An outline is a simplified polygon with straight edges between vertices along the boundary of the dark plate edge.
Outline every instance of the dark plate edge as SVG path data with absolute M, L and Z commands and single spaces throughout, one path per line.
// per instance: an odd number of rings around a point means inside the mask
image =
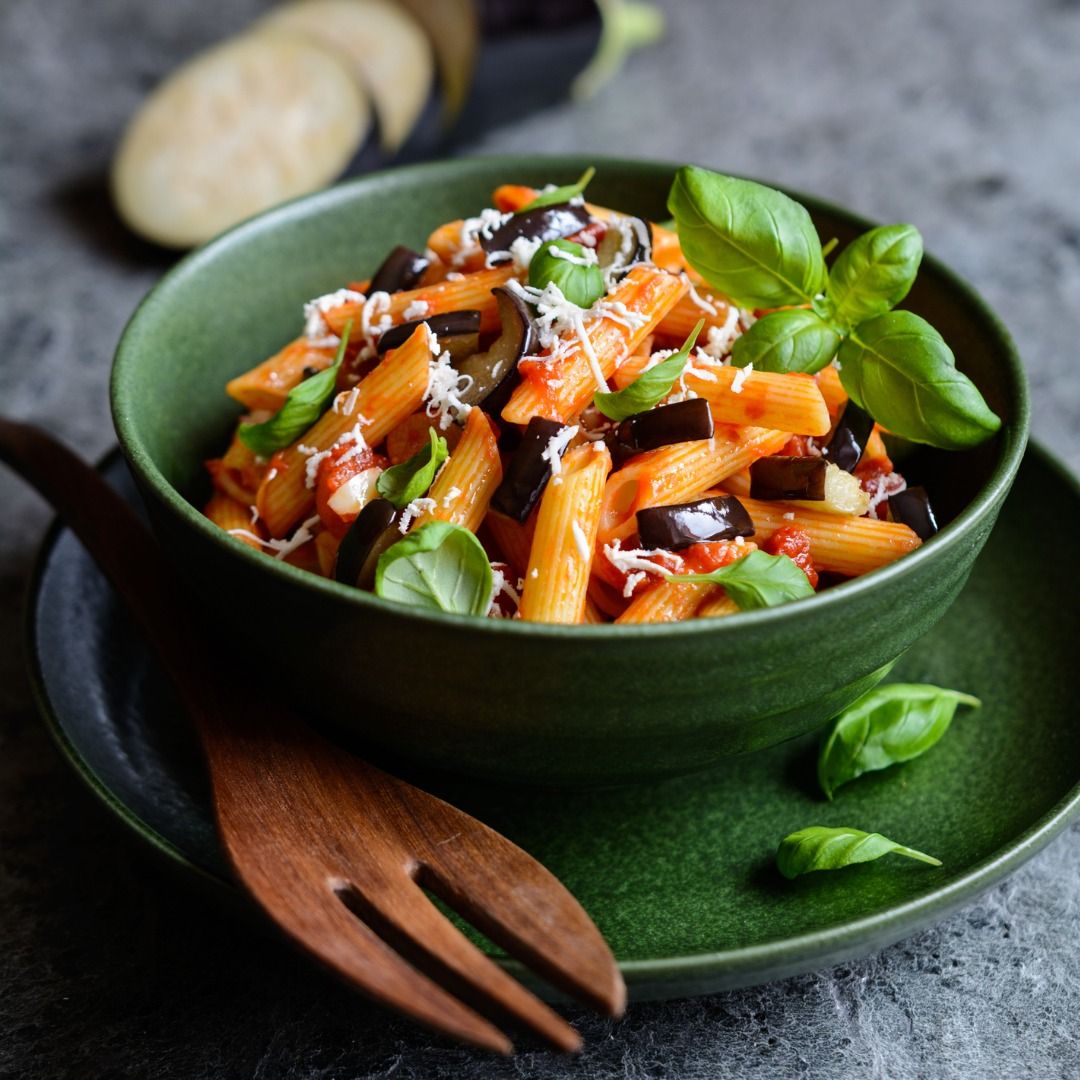
M 922 897 L 852 922 L 842 923 L 793 938 L 786 938 L 732 950 L 689 956 L 627 961 L 618 964 L 636 1001 L 678 998 L 755 985 L 812 971 L 874 952 L 908 937 L 981 895 L 1041 850 L 1080 815 L 1080 777 L 1070 792 L 1015 840 L 975 866 L 964 876 Z M 58 518 L 51 522 L 36 554 L 24 595 L 23 632 L 27 674 L 36 708 L 55 745 L 93 795 L 124 824 L 177 867 L 191 872 L 221 895 L 235 896 L 233 885 L 192 860 L 143 821 L 121 802 L 88 766 L 64 732 L 50 702 L 37 651 L 37 596 L 52 550 L 65 526 Z M 1059 477 L 1076 498 L 1080 498 L 1080 481 L 1062 462 L 1032 439 L 1025 450 Z M 530 970 L 514 960 L 501 960 L 502 965 L 549 1001 L 569 1000 L 537 980 Z M 95 463 L 102 472 L 123 456 L 117 446 Z

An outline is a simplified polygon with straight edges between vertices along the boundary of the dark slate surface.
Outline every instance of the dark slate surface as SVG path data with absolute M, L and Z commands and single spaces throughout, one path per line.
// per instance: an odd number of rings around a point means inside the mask
M 98 809 L 59 760 L 35 717 L 21 656 L 21 593 L 47 512 L 19 484 L 0 476 L 0 1077 L 358 1078 L 363 1077 L 815 1077 L 1080 1076 L 1080 958 L 1080 829 L 1074 828 L 1008 882 L 944 924 L 866 961 L 770 986 L 693 1001 L 637 1006 L 620 1025 L 582 1019 L 590 1048 L 577 1063 L 526 1051 L 510 1063 L 481 1060 L 369 1008 L 175 878 L 158 872 Z M 1073 0 L 914 1 L 669 2 L 670 37 L 587 105 L 554 109 L 469 147 L 485 151 L 578 149 L 679 158 L 775 178 L 883 219 L 917 221 L 934 251 L 975 283 L 1001 311 L 1028 361 L 1035 398 L 1035 434 L 1080 466 L 1080 384 L 1075 363 L 1076 312 L 1080 309 L 1080 5 Z M 148 87 L 182 56 L 243 24 L 260 6 L 252 0 L 170 2 L 7 0 L 0 19 L 0 409 L 52 425 L 89 456 L 112 444 L 105 390 L 110 352 L 127 314 L 169 261 L 116 228 L 101 181 L 120 124 Z

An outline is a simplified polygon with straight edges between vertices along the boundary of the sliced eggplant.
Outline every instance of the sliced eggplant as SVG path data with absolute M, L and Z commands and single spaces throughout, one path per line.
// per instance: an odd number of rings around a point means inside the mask
M 822 450 L 823 455 L 832 463 L 849 472 L 855 469 L 863 454 L 874 425 L 873 417 L 849 400 L 839 418 L 828 443 Z
M 456 366 L 460 374 L 469 376 L 473 383 L 458 396 L 465 404 L 483 407 L 490 415 L 498 416 L 519 381 L 517 365 L 521 358 L 532 353 L 537 346 L 537 333 L 529 309 L 521 297 L 503 286 L 492 289 L 497 301 L 501 325 L 501 334 L 485 352 L 476 352 Z
M 828 464 L 822 457 L 770 456 L 756 460 L 750 467 L 751 488 L 749 497 L 762 500 L 790 500 L 821 501 L 825 499 Z
M 559 422 L 538 417 L 532 417 L 519 445 L 507 465 L 503 479 L 491 500 L 491 508 L 521 523 L 526 520 L 542 493 L 552 473 L 551 462 L 545 455 L 551 440 L 561 432 L 565 425 Z
M 617 430 L 617 441 L 639 453 L 667 445 L 683 442 L 706 440 L 713 436 L 714 430 L 711 412 L 707 401 L 701 397 L 668 405 L 664 405 L 629 417 L 620 424 Z
M 924 541 L 929 539 L 938 531 L 939 527 L 925 488 L 921 486 L 913 486 L 888 498 L 888 506 L 892 520 L 905 524 L 910 528 Z
M 624 217 L 612 220 L 597 248 L 597 262 L 609 280 L 617 280 L 626 274 L 631 267 L 639 263 L 651 261 L 652 249 L 651 226 L 642 219 L 634 217 Z
M 398 528 L 399 512 L 387 499 L 378 498 L 366 504 L 359 513 L 342 540 L 337 553 L 334 576 L 336 581 L 370 591 L 374 588 L 375 572 L 379 556 L 402 536 Z
M 682 504 L 646 508 L 638 511 L 636 516 L 640 541 L 643 548 L 677 551 L 699 542 L 726 540 L 752 536 L 755 531 L 754 523 L 743 505 L 735 496 L 725 495 Z
M 492 265 L 510 260 L 510 249 L 515 240 L 522 238 L 544 242 L 567 237 L 586 227 L 590 221 L 588 211 L 582 206 L 563 203 L 545 206 L 515 214 L 489 236 L 480 235 L 479 239 L 482 249 L 490 255 L 500 256 L 490 261 Z
M 437 337 L 441 351 L 449 351 L 452 363 L 456 368 L 461 361 L 477 352 L 479 345 L 480 311 L 472 309 L 437 314 L 403 323 L 387 330 L 377 342 L 376 349 L 379 355 L 390 349 L 400 347 L 410 338 L 420 324 L 426 324 Z
M 379 292 L 392 293 L 415 288 L 430 263 L 428 259 L 407 247 L 400 245 L 393 249 L 373 275 L 368 288 L 369 295 Z
M 292 37 L 280 32 L 251 33 L 216 46 L 184 64 L 157 87 L 129 123 L 113 162 L 111 184 L 118 212 L 132 229 L 156 243 L 181 248 L 200 243 L 239 221 L 284 200 L 320 188 L 338 177 L 356 156 L 372 123 L 366 95 L 339 56 L 307 38 Z

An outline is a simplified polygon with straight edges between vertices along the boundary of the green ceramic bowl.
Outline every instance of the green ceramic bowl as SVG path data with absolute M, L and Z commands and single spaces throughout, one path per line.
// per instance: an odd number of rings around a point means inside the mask
M 258 692 L 273 684 L 315 718 L 357 734 L 373 746 L 447 770 L 504 780 L 563 785 L 610 784 L 699 769 L 722 757 L 766 747 L 815 728 L 875 683 L 888 665 L 938 621 L 963 586 L 1019 467 L 1028 429 L 1028 397 L 1021 365 L 1004 327 L 966 284 L 928 257 L 906 305 L 929 319 L 952 345 L 960 365 L 1006 422 L 998 436 L 975 451 L 953 454 L 921 449 L 903 464 L 906 473 L 926 483 L 947 526 L 920 550 L 881 570 L 788 607 L 662 626 L 567 627 L 423 614 L 270 560 L 216 529 L 196 509 L 208 492 L 201 461 L 218 454 L 239 411 L 222 390 L 226 380 L 256 363 L 297 333 L 302 302 L 368 274 L 396 242 L 421 248 L 434 225 L 485 207 L 498 183 L 570 182 L 593 162 L 599 169 L 589 194 L 595 201 L 661 220 L 675 164 L 575 157 L 517 157 L 451 161 L 378 173 L 283 206 L 241 225 L 183 260 L 148 295 L 125 329 L 113 368 L 112 405 L 120 443 L 144 496 L 155 531 L 213 619 L 227 629 L 237 651 L 236 667 Z M 847 241 L 870 224 L 811 198 L 796 195 L 811 211 L 821 235 Z

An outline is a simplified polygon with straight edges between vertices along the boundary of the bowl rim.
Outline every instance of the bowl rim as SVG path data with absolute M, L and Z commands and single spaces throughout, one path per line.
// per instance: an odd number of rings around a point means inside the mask
M 138 361 L 135 340 L 141 324 L 168 298 L 169 290 L 197 275 L 220 254 L 281 225 L 350 204 L 360 193 L 400 176 L 417 178 L 505 171 L 542 169 L 577 174 L 590 164 L 632 178 L 632 174 L 672 174 L 684 164 L 664 160 L 576 154 L 536 155 L 477 156 L 387 168 L 285 202 L 243 221 L 186 255 L 146 293 L 125 325 L 115 352 L 110 379 L 110 405 L 120 446 L 144 493 L 149 489 L 164 507 L 215 545 L 267 573 L 336 602 L 422 624 L 504 636 L 595 643 L 642 638 L 659 638 L 738 633 L 786 620 L 813 619 L 815 614 L 910 574 L 930 560 L 963 544 L 976 524 L 999 505 L 1016 475 L 1027 443 L 1030 425 L 1030 397 L 1023 365 L 1013 339 L 998 315 L 962 277 L 928 253 L 921 264 L 941 278 L 988 328 L 1000 347 L 1012 385 L 1013 413 L 994 438 L 1001 440 L 999 455 L 990 477 L 954 520 L 916 550 L 876 570 L 796 602 L 744 612 L 722 619 L 693 619 L 661 624 L 561 624 L 485 618 L 432 611 L 396 603 L 271 558 L 223 532 L 165 478 L 140 438 L 127 373 Z M 763 180 L 756 180 L 785 192 L 814 212 L 824 212 L 863 230 L 875 227 L 875 223 L 823 199 Z

